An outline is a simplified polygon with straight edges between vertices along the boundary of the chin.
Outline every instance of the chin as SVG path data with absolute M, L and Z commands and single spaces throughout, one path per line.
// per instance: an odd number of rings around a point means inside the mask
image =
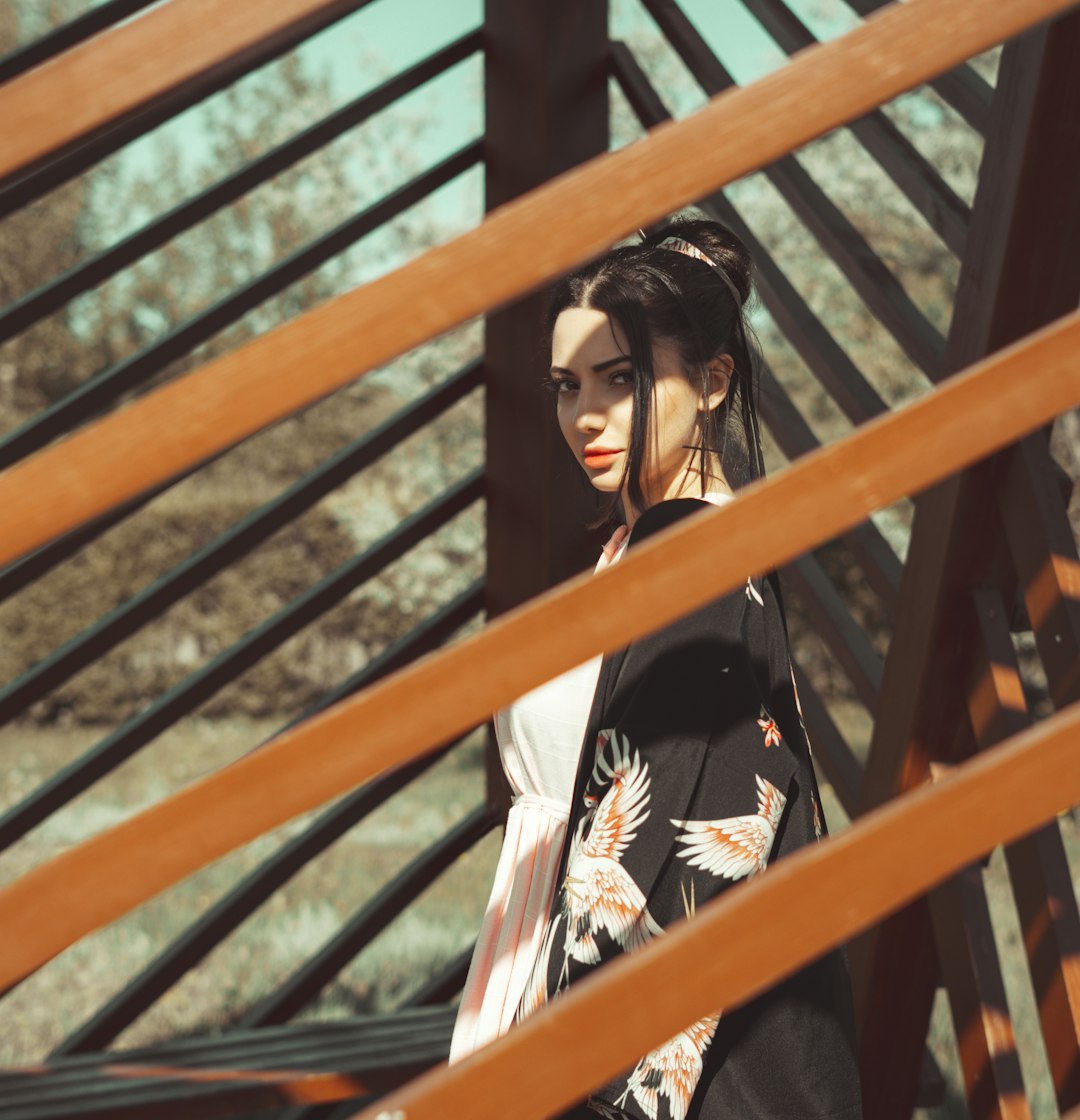
M 605 473 L 588 479 L 593 489 L 603 493 L 616 493 L 620 491 L 621 487 L 621 480 L 618 478 L 609 478 Z

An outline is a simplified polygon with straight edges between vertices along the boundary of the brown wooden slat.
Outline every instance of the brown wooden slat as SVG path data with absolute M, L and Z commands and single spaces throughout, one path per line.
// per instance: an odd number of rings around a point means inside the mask
M 1073 16 L 1009 44 L 1003 54 L 993 126 L 989 131 L 949 338 L 948 368 L 958 368 L 1077 301 L 1075 262 L 1062 263 L 1060 230 L 1073 228 L 1080 178 L 1065 160 L 1060 144 L 1061 83 L 1073 82 L 1073 105 L 1080 99 L 1080 71 L 1075 65 Z M 968 472 L 919 498 L 863 789 L 863 807 L 869 808 L 925 779 L 930 759 L 949 760 L 971 735 L 962 692 L 954 683 L 965 678 L 973 640 L 965 609 L 968 589 L 997 577 L 995 542 L 987 540 L 1001 492 L 999 459 Z M 909 910 L 851 947 L 851 961 L 862 1034 L 863 1075 L 868 1113 L 884 1120 L 906 1120 L 910 1113 L 910 1086 L 917 1072 L 937 976 L 929 922 Z
M 824 703 L 798 663 L 794 662 L 792 666 L 809 739 L 812 746 L 815 766 L 829 783 L 849 818 L 855 817 L 862 777 L 861 766 L 832 719 Z
M 138 492 L 320 398 L 365 371 L 487 309 L 510 300 L 608 247 L 613 241 L 755 169 L 1003 37 L 1068 6 L 1071 0 L 1020 0 L 1003 6 L 995 0 L 908 0 L 841 38 L 807 51 L 780 70 L 743 89 L 729 92 L 687 119 L 657 130 L 642 142 L 604 156 L 496 212 L 479 227 L 362 289 L 333 301 L 178 380 L 0 476 L 0 564 L 22 554 Z
M 256 0 L 233 0 L 223 6 L 216 0 L 171 0 L 144 15 L 87 42 L 9 82 L 0 92 L 0 119 L 19 124 L 0 133 L 0 178 L 6 177 L 47 156 L 51 152 L 100 131 L 176 87 L 209 74 L 243 56 L 259 50 L 301 25 L 311 24 L 313 30 L 356 5 L 348 0 L 276 0 L 272 5 Z
M 759 371 L 761 392 L 758 403 L 761 420 L 789 462 L 813 451 L 821 445 L 782 384 L 777 379 L 767 364 L 763 363 Z M 869 583 L 888 607 L 892 606 L 900 580 L 901 563 L 873 521 L 868 521 L 845 534 L 845 540 L 859 561 Z
M 935 167 L 926 160 L 885 114 L 878 110 L 850 124 L 850 131 L 904 194 L 953 253 L 962 257 L 969 216 L 969 209 L 943 179 Z M 747 8 L 788 55 L 815 44 L 815 38 L 794 12 L 781 0 L 744 0 Z
M 733 230 L 748 249 L 754 264 L 754 281 L 757 292 L 787 339 L 847 416 L 856 423 L 886 411 L 888 407 L 802 298 L 735 208 L 720 191 L 700 203 L 707 213 Z M 612 72 L 643 126 L 651 128 L 672 119 L 626 43 L 613 42 L 610 57 Z
M 1045 1046 L 1058 1100 L 1075 1100 L 1080 1094 L 1080 917 L 1070 869 L 1057 821 L 1050 821 L 1036 832 L 1006 847 L 1005 855 L 1029 963 Z M 969 711 L 979 746 L 986 748 L 1031 726 L 1008 626 L 1008 612 L 998 592 L 986 587 L 973 592 L 972 603 L 980 640 L 968 695 Z
M 25 45 L 12 49 L 0 58 L 0 83 L 5 82 L 130 16 L 141 9 L 150 6 L 155 0 L 105 0 L 94 7 L 48 31 Z
M 1014 1035 L 981 876 L 981 865 L 976 863 L 962 870 L 955 878 L 935 889 L 928 898 L 942 974 L 946 983 L 964 1076 L 970 1120 L 1030 1120 Z
M 857 822 L 838 836 L 784 858 L 765 874 L 700 907 L 694 919 L 669 928 L 665 936 L 615 960 L 489 1046 L 455 1066 L 431 1072 L 358 1115 L 361 1120 L 400 1113 L 412 1120 L 467 1116 L 472 1120 L 500 1120 L 508 1114 L 526 1120 L 549 1116 L 634 1063 L 638 1057 L 717 1006 L 735 1006 L 908 899 L 984 854 L 997 843 L 1017 837 L 1080 796 L 1080 767 L 1070 764 L 1080 726 L 1080 705 L 1073 705 L 1039 727 L 961 766 L 941 783 L 929 784 Z M 596 1023 L 619 1023 L 619 1031 L 597 1031 Z M 567 1039 L 585 1039 L 589 1045 L 567 1045 Z M 687 968 L 693 967 L 694 984 L 686 984 Z
M 1056 481 L 1045 436 L 1039 433 L 1022 441 L 1010 456 L 1003 480 L 1002 517 L 1041 660 L 1046 671 L 1051 698 L 1058 707 L 1080 696 L 1080 565 L 1076 543 Z
M 623 561 L 596 575 L 583 574 L 511 613 L 437 657 L 427 658 L 292 730 L 265 747 L 36 868 L 0 892 L 0 988 L 6 988 L 81 937 L 242 843 L 466 729 L 524 692 L 598 653 L 619 648 L 744 582 L 746 574 L 777 566 L 865 518 L 871 510 L 931 483 L 1080 400 L 1080 311 L 988 359 L 895 414 L 868 423 L 845 439 L 804 458 L 776 476 L 753 483 L 723 507 L 704 508 L 637 547 Z M 784 534 L 761 534 L 760 525 L 782 523 Z M 1023 382 L 1014 376 L 1018 363 L 1029 371 Z M 922 450 L 927 439 L 939 450 L 931 457 Z
M 930 376 L 941 376 L 943 342 L 939 334 L 907 294 L 896 278 L 850 221 L 793 156 L 787 156 L 764 167 L 764 172 L 790 207 L 845 276 L 864 303 L 919 367 Z M 706 93 L 714 95 L 733 86 L 733 79 L 673 0 L 644 0 L 648 10 Z
M 883 660 L 872 647 L 865 632 L 852 615 L 850 609 L 814 556 L 810 554 L 799 557 L 783 569 L 783 573 L 796 589 L 801 603 L 815 630 L 842 668 L 863 704 L 873 714 L 880 687 Z

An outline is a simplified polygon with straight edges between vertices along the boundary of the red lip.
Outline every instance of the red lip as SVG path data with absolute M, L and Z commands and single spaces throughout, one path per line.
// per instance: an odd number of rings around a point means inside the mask
M 586 466 L 599 468 L 611 465 L 622 450 L 599 447 L 586 447 L 583 453 L 584 461 Z

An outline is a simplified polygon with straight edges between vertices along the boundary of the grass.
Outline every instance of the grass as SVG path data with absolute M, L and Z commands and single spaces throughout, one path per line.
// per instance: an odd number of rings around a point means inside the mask
M 444 834 L 483 799 L 482 740 L 475 735 L 309 863 L 118 1038 L 122 1049 L 187 1034 L 216 1032 L 231 1025 L 328 941 L 354 912 L 419 851 Z M 317 814 L 306 814 L 206 868 L 110 926 L 80 941 L 14 990 L 0 1005 L 0 1065 L 19 1065 L 39 1061 L 126 984 L 198 916 Z M 329 1018 L 393 1005 L 470 944 L 482 915 L 498 852 L 499 834 L 493 833 L 462 857 L 348 967 L 301 1017 Z M 238 757 L 276 728 L 260 722 L 190 720 L 170 732 L 0 855 L 0 883 L 10 881 L 31 867 L 205 773 Z M 14 760 L 4 776 L 3 803 L 7 807 L 95 740 L 94 730 L 44 731 L 10 726 L 0 733 L 0 756 Z

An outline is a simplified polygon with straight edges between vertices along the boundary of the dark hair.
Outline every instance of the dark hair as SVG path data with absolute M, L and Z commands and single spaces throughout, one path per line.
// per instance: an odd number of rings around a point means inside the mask
M 621 328 L 628 342 L 634 377 L 633 419 L 624 480 L 630 502 L 640 510 L 646 503 L 640 479 L 652 408 L 654 380 L 653 340 L 666 338 L 675 344 L 688 374 L 699 377 L 704 401 L 708 399 L 708 362 L 722 354 L 730 355 L 734 365 L 728 391 L 717 411 L 724 413 L 719 419 L 705 409 L 699 449 L 703 484 L 707 473 L 707 454 L 717 452 L 725 478 L 734 489 L 764 474 L 757 414 L 757 368 L 743 312 L 752 290 L 750 255 L 743 244 L 728 228 L 707 219 L 677 219 L 647 235 L 639 244 L 618 247 L 560 280 L 552 291 L 548 320 L 549 335 L 561 311 L 574 306 L 602 311 Z M 659 247 L 667 238 L 677 238 L 702 251 L 708 262 L 680 251 Z M 610 515 L 618 504 L 618 497 L 606 512 Z

